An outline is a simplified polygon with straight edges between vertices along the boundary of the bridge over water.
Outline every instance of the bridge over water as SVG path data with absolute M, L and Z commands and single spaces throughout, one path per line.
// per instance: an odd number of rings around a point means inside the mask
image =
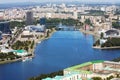
M 60 24 L 57 26 L 57 30 L 66 31 L 75 31 L 78 30 L 74 27 L 76 26 L 68 26 Z

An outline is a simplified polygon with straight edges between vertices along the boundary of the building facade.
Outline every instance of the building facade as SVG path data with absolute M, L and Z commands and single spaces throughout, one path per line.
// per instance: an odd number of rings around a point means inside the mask
M 91 78 L 96 77 L 101 77 L 103 80 L 111 76 L 115 76 L 115 74 L 120 74 L 120 62 L 106 61 L 100 60 L 96 60 L 98 61 L 94 61 L 88 62 L 78 65 L 64 69 L 64 75 L 62 76 L 57 76 L 53 78 L 47 78 L 42 80 L 94 80 Z
M 33 12 L 29 11 L 27 12 L 26 13 L 26 25 L 33 25 L 34 20 L 33 16 Z

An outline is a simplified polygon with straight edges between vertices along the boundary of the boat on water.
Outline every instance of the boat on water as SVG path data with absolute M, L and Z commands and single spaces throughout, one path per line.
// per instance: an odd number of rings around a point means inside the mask
M 40 43 L 41 43 L 41 41 L 37 42 Z
M 25 56 L 22 60 L 22 62 L 28 61 L 33 59 L 32 58 L 26 57 Z

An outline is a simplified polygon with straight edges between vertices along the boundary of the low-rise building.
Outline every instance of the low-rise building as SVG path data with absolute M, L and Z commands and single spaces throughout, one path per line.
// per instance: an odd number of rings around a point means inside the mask
M 115 62 L 109 61 L 97 60 L 99 61 L 93 61 L 85 63 L 75 66 L 65 69 L 64 70 L 64 75 L 69 74 L 72 72 L 76 72 L 75 71 L 80 73 L 79 76 L 83 79 L 87 80 L 88 78 L 97 77 L 102 77 L 100 78 L 104 79 L 112 75 L 114 76 L 117 72 L 118 73 L 120 74 L 120 63 L 119 62 Z
M 101 77 L 102 79 L 106 79 L 106 78 L 111 76 L 115 76 L 115 74 L 120 74 L 120 62 L 105 61 L 101 60 L 96 60 L 98 61 L 94 61 L 88 62 L 78 65 L 64 69 L 64 76 L 57 76 L 53 78 L 47 78 L 42 80 L 92 80 L 93 77 Z
M 110 29 L 112 30 L 108 30 L 104 33 L 104 37 L 120 37 L 120 34 L 118 30 Z
M 28 52 L 24 50 L 13 50 L 12 52 L 17 55 L 20 56 L 24 56 L 28 54 Z
M 2 54 L 3 53 L 7 53 L 12 52 L 17 55 L 19 56 L 23 56 L 28 55 L 28 52 L 25 50 L 19 50 L 7 49 L 3 48 L 5 49 L 1 49 Z

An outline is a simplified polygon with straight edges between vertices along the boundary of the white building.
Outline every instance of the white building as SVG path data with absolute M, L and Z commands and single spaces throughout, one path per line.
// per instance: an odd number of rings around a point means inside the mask
M 20 56 L 24 56 L 28 54 L 27 51 L 23 50 L 13 50 L 12 52 L 17 55 Z
M 120 73 L 120 64 L 119 62 L 115 62 L 109 61 L 97 60 L 99 61 L 93 61 L 85 63 L 71 67 L 64 69 L 64 75 L 62 76 L 57 76 L 53 78 L 49 78 L 43 79 L 41 80 L 92 80 L 93 77 L 102 77 L 100 78 L 104 79 L 111 76 L 115 76 L 116 73 Z
M 74 10 L 73 14 L 74 18 L 74 19 L 78 19 L 78 14 L 77 10 Z

